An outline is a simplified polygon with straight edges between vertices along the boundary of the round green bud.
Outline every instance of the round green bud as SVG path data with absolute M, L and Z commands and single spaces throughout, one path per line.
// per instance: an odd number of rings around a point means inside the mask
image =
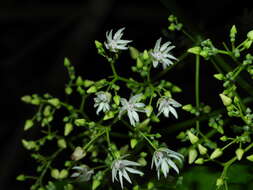
M 212 158 L 212 160 L 217 158 L 221 156 L 223 153 L 223 152 L 220 148 L 216 148 L 213 152 L 210 157 L 211 160 Z
M 198 142 L 199 138 L 190 131 L 187 131 L 187 134 L 191 143 L 194 144 L 197 142 Z
M 244 152 L 244 150 L 240 148 L 239 148 L 235 151 L 237 159 L 240 160 L 242 159 Z
M 220 97 L 224 105 L 227 106 L 231 105 L 232 101 L 233 100 L 229 97 L 223 94 L 219 94 Z
M 247 37 L 248 39 L 253 41 L 253 30 L 252 30 L 247 33 Z
M 197 151 L 195 150 L 197 149 L 192 148 L 189 150 L 188 157 L 188 163 L 191 164 L 194 162 L 198 155 Z

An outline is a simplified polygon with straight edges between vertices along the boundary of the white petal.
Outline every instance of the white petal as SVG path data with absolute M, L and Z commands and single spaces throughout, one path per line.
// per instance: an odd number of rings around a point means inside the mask
M 127 166 L 140 166 L 140 164 L 139 163 L 127 160 L 121 160 L 124 165 Z
M 140 171 L 132 168 L 126 167 L 124 168 L 131 173 L 136 174 L 143 175 L 143 172 Z
M 123 188 L 123 182 L 122 173 L 123 172 L 119 171 L 119 178 L 121 186 L 122 190 Z
M 164 52 L 163 51 L 172 43 L 168 41 L 168 42 L 165 43 L 161 46 L 160 51 Z
M 178 116 L 176 110 L 171 106 L 169 106 L 169 109 L 171 113 L 176 117 L 174 118 L 178 118 Z
M 126 171 L 127 170 L 123 169 L 123 177 L 130 183 L 132 183 L 130 178 L 129 177 L 129 176 Z
M 157 51 L 159 51 L 162 38 L 159 38 L 156 42 L 154 50 Z
M 176 165 L 172 160 L 168 159 L 166 159 L 168 164 L 178 173 L 179 173 L 179 171 Z

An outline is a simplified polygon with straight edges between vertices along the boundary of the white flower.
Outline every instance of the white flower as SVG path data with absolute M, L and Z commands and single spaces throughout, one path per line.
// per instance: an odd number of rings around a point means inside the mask
M 127 112 L 131 125 L 135 126 L 135 124 L 139 122 L 139 117 L 137 112 L 145 112 L 145 108 L 144 110 L 145 105 L 144 103 L 140 103 L 141 97 L 144 95 L 140 94 L 137 94 L 129 99 L 129 101 L 128 101 L 124 98 L 122 98 L 120 99 L 122 106 L 120 109 L 119 115 L 119 119 L 123 114 L 123 113 L 127 111 Z
M 163 174 L 165 178 L 166 178 L 169 172 L 170 168 L 173 168 L 178 174 L 179 172 L 179 170 L 175 163 L 171 160 L 173 159 L 177 159 L 177 160 L 182 163 L 183 157 L 184 159 L 183 155 L 180 154 L 167 148 L 159 148 L 159 149 L 155 151 L 153 155 L 152 160 L 151 168 L 153 168 L 153 164 L 155 164 L 155 165 L 157 172 L 158 179 L 160 179 L 160 172 L 161 170 Z
M 90 169 L 87 165 L 83 165 L 79 166 L 76 166 L 71 169 L 73 169 L 77 171 L 71 175 L 71 177 L 76 178 L 77 178 L 77 180 L 81 182 L 85 181 L 89 181 L 92 175 L 93 173 L 94 175 L 94 171 Z
M 177 60 L 177 58 L 176 58 L 169 53 L 175 46 L 168 46 L 172 43 L 171 42 L 167 42 L 162 45 L 161 44 L 161 38 L 159 38 L 156 42 L 154 49 L 150 53 L 153 60 L 153 66 L 156 68 L 159 62 L 160 63 L 161 63 L 164 69 L 168 66 L 172 65 L 174 63 L 170 60 Z
M 163 113 L 165 117 L 169 117 L 169 112 L 170 112 L 176 117 L 174 118 L 178 118 L 177 112 L 176 112 L 175 108 L 180 107 L 181 107 L 181 104 L 174 100 L 174 99 L 167 97 L 161 97 L 163 98 L 159 98 L 158 103 L 157 101 L 158 113 L 159 111 L 158 116 L 162 113 Z
M 96 95 L 98 96 L 94 98 L 94 102 L 95 102 L 94 106 L 95 108 L 98 107 L 96 112 L 97 116 L 101 110 L 102 111 L 105 112 L 110 110 L 110 105 L 109 105 L 111 98 L 111 94 L 107 92 L 99 91 L 101 92 L 97 92 Z
M 121 38 L 123 35 L 123 30 L 126 28 L 122 28 L 118 30 L 114 35 L 114 37 L 112 34 L 113 30 L 107 31 L 106 34 L 106 40 L 108 41 L 104 42 L 106 48 L 112 52 L 118 52 L 118 50 L 126 50 L 128 49 L 127 44 L 131 42 L 130 40 L 122 40 Z
M 112 172 L 112 181 L 114 182 L 115 179 L 120 182 L 122 190 L 123 188 L 123 178 L 124 178 L 130 183 L 132 183 L 128 174 L 128 172 L 131 173 L 136 174 L 143 175 L 143 172 L 140 171 L 135 169 L 131 168 L 131 166 L 140 166 L 140 164 L 139 163 L 127 160 L 123 160 L 117 159 L 119 160 L 114 160 L 111 166 Z

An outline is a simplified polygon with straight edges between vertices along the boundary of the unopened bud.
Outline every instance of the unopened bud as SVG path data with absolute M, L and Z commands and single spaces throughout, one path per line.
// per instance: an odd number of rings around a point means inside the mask
M 219 94 L 220 97 L 224 105 L 227 106 L 231 105 L 232 101 L 233 100 L 229 97 L 223 94 Z
M 189 151 L 188 159 L 188 163 L 191 164 L 194 162 L 198 155 L 197 151 L 195 150 L 197 149 L 191 148 Z
M 198 149 L 201 155 L 203 155 L 207 153 L 207 147 L 206 149 L 203 145 L 199 144 L 198 145 Z
M 241 160 L 243 156 L 244 152 L 244 150 L 240 148 L 238 148 L 235 152 L 238 160 Z
M 198 142 L 199 138 L 190 131 L 187 132 L 190 142 L 193 144 L 196 144 L 194 143 Z
M 223 151 L 219 148 L 218 148 L 214 150 L 210 157 L 210 159 L 215 159 L 219 157 L 223 154 Z

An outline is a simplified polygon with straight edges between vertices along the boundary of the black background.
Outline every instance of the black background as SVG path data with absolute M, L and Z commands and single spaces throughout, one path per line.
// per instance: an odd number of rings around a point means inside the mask
M 165 36 L 178 46 L 175 51 L 175 55 L 180 55 L 189 42 L 179 34 L 173 35 L 166 32 L 168 14 L 173 13 L 179 17 L 191 31 L 197 32 L 216 41 L 228 41 L 228 32 L 232 24 L 236 24 L 242 37 L 246 35 L 247 31 L 253 28 L 253 18 L 252 5 L 241 1 L 235 3 L 228 0 L 220 1 L 216 0 L 210 1 L 193 0 L 189 1 L 164 0 L 160 1 L 132 0 L 74 0 L 70 1 L 64 0 L 59 1 L 53 0 L 10 0 L 5 2 L 0 1 L 0 102 L 1 106 L 0 125 L 0 189 L 28 189 L 27 185 L 14 181 L 17 175 L 31 168 L 28 153 L 21 147 L 20 140 L 24 136 L 23 129 L 24 120 L 31 117 L 33 109 L 20 101 L 20 97 L 26 94 L 51 92 L 51 94 L 63 97 L 64 84 L 67 79 L 67 73 L 63 66 L 63 58 L 67 56 L 76 67 L 78 71 L 84 78 L 97 79 L 107 75 L 110 71 L 104 60 L 96 55 L 94 44 L 95 39 L 103 41 L 105 37 L 105 32 L 112 28 L 117 29 L 126 26 L 125 37 L 134 41 L 132 45 L 141 50 L 152 48 L 156 40 L 161 36 Z M 193 102 L 193 97 L 188 97 L 193 91 L 194 68 L 190 61 L 184 63 L 186 68 L 179 73 L 171 73 L 169 79 L 174 81 L 186 91 L 179 98 L 181 102 L 186 103 Z M 213 85 L 212 80 L 207 77 L 214 72 L 207 65 L 203 65 L 201 85 L 202 91 L 201 99 L 204 99 L 212 94 L 214 89 L 220 89 L 218 84 Z M 126 68 L 130 71 L 130 66 L 124 65 L 119 71 L 124 74 Z

